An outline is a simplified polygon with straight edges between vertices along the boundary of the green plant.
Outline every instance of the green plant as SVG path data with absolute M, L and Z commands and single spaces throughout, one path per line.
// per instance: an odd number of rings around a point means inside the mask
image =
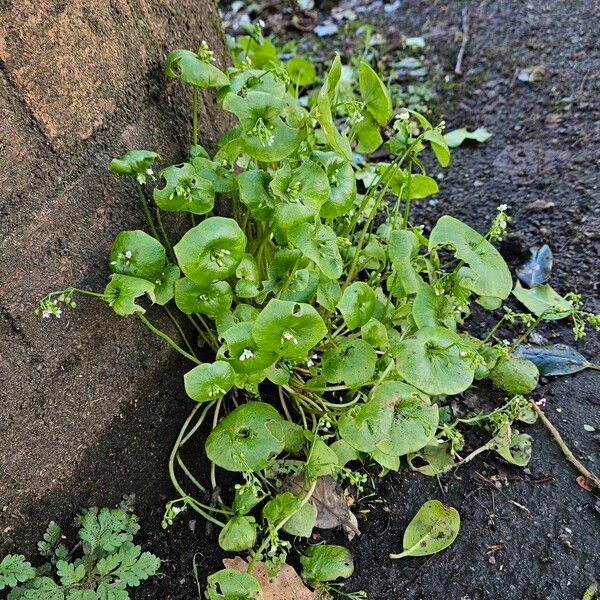
M 327 478 L 339 493 L 346 481 L 356 490 L 364 485 L 364 464 L 378 464 L 382 473 L 399 469 L 403 456 L 410 467 L 427 475 L 443 473 L 489 449 L 513 464 L 527 465 L 532 439 L 514 429 L 514 421 L 533 422 L 536 417 L 524 395 L 538 383 L 536 366 L 511 354 L 543 319 L 572 318 L 578 336 L 588 321 L 598 327 L 598 318 L 584 311 L 579 297 L 563 298 L 541 291 L 514 289 L 515 295 L 535 314 L 515 312 L 508 308 L 482 340 L 469 333 L 467 320 L 473 310 L 499 311 L 513 289 L 512 274 L 493 244 L 504 237 L 510 218 L 502 205 L 483 235 L 451 216 L 442 216 L 426 236 L 425 227 L 411 222 L 411 204 L 438 192 L 438 183 L 426 173 L 422 154 L 430 150 L 443 168 L 451 162 L 441 123 L 435 127 L 422 115 L 407 108 L 394 115 L 388 88 L 369 65 L 360 61 L 349 76 L 337 55 L 317 89 L 313 65 L 297 56 L 284 65 L 272 43 L 252 26 L 233 48 L 234 65 L 225 74 L 212 65 L 212 56 L 204 42 L 197 54 L 179 49 L 167 55 L 166 75 L 193 85 L 193 142 L 185 162 L 163 168 L 152 194 L 156 207 L 152 211 L 144 187 L 159 156 L 139 149 L 111 162 L 110 169 L 133 179 L 151 232 L 129 231 L 118 234 L 108 259 L 112 277 L 102 294 L 73 288 L 49 294 L 39 303 L 39 314 L 60 316 L 60 302 L 73 305 L 76 292 L 105 300 L 119 316 L 133 315 L 195 365 L 185 376 L 185 390 L 197 403 L 182 428 L 170 458 L 170 476 L 179 496 L 167 504 L 163 525 L 168 526 L 182 509 L 193 509 L 220 529 L 219 544 L 231 552 L 248 551 L 252 557 L 246 575 L 223 570 L 209 577 L 209 598 L 252 598 L 261 588 L 250 572 L 258 560 L 275 569 L 285 561 L 291 546 L 288 536 L 307 538 L 321 522 L 318 489 Z M 213 157 L 198 142 L 198 88 L 217 87 L 216 97 L 238 123 L 220 139 Z M 512 396 L 490 414 L 453 418 L 448 399 L 486 377 Z M 354 598 L 330 582 L 348 571 L 340 568 L 324 580 L 322 560 L 334 564 L 333 552 L 314 549 L 302 554 L 306 578 L 318 589 Z M 213 427 L 205 442 L 212 494 L 183 459 L 181 450 L 208 420 Z M 161 212 L 189 212 L 191 228 L 174 245 L 161 221 Z M 183 342 L 183 346 L 151 321 L 138 298 L 165 308 Z M 474 424 L 489 432 L 489 441 L 463 457 L 462 427 Z M 527 329 L 513 344 L 496 336 L 502 324 L 523 322 Z M 214 214 L 215 196 L 228 199 L 228 217 Z M 234 490 L 218 482 L 219 469 L 233 473 Z M 387 162 L 369 162 L 368 155 L 383 148 Z M 188 338 L 181 318 L 199 335 L 198 345 Z M 345 503 L 346 512 L 338 521 L 351 523 Z M 450 522 L 448 538 L 457 534 Z
M 47 561 L 38 568 L 33 568 L 23 555 L 7 555 L 0 562 L 0 591 L 10 587 L 7 600 L 126 600 L 130 597 L 127 589 L 139 586 L 141 582 L 156 574 L 160 566 L 160 560 L 149 552 L 142 552 L 140 546 L 133 543 L 133 538 L 139 529 L 137 517 L 124 508 L 108 509 L 91 508 L 79 513 L 75 523 L 78 528 L 77 543 L 69 547 L 61 529 L 54 521 L 50 523 L 38 547 L 39 554 Z

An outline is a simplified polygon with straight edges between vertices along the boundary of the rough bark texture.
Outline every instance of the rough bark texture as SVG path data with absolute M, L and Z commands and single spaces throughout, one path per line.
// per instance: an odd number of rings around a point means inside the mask
M 181 374 L 187 366 L 134 318 L 118 319 L 103 303 L 83 300 L 75 311 L 65 311 L 61 320 L 42 321 L 32 313 L 37 299 L 49 290 L 72 286 L 102 290 L 107 280 L 107 252 L 117 231 L 145 226 L 131 180 L 107 172 L 109 159 L 135 147 L 157 150 L 164 164 L 182 158 L 189 136 L 190 89 L 161 75 L 164 52 L 177 47 L 194 49 L 205 38 L 222 66 L 227 53 L 214 0 L 0 0 L 0 550 L 26 550 L 50 518 L 63 518 L 82 505 L 116 503 L 120 494 L 135 490 L 142 503 L 154 497 L 159 485 L 165 486 L 166 458 L 182 413 L 190 407 L 181 387 Z M 200 125 L 202 142 L 210 146 L 224 120 L 210 99 L 202 98 Z

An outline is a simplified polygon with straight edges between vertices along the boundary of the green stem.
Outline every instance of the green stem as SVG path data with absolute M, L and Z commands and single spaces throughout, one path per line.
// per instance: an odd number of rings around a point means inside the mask
M 160 210 L 157 206 L 156 211 L 157 220 L 161 235 L 171 261 L 176 262 L 176 261 L 172 245 L 169 237 L 164 226 L 160 213 Z
M 160 241 L 160 237 L 156 228 L 149 206 L 147 199 L 145 195 L 142 187 L 140 183 L 136 179 L 136 186 L 146 220 L 152 234 L 154 238 Z
M 164 305 L 163 307 L 168 315 L 170 319 L 178 331 L 190 353 L 197 358 L 195 352 L 187 338 L 183 329 L 179 323 L 176 318 L 167 306 L 168 305 Z
M 155 334 L 162 339 L 169 345 L 173 348 L 183 356 L 187 358 L 191 361 L 197 364 L 201 364 L 200 360 L 194 356 L 190 354 L 183 349 L 167 334 L 154 326 L 143 314 L 137 313 L 138 318 Z
M 194 85 L 193 87 L 192 106 L 192 143 L 194 146 L 198 145 L 198 87 Z

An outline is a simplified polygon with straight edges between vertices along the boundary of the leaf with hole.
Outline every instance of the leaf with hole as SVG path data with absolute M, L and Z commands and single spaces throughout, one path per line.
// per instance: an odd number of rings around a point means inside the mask
M 161 188 L 155 188 L 153 192 L 154 199 L 158 207 L 167 212 L 185 211 L 198 215 L 202 215 L 212 211 L 214 205 L 215 189 L 211 182 L 199 176 L 193 165 L 189 163 L 183 163 L 165 168 L 160 172 L 160 176 L 165 179 L 165 185 Z

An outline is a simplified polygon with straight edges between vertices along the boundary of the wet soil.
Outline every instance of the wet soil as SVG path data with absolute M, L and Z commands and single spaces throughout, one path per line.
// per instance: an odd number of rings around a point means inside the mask
M 524 257 L 529 246 L 547 242 L 556 253 L 551 284 L 560 292 L 574 290 L 586 296 L 590 308 L 598 309 L 598 259 L 600 228 L 600 178 L 598 168 L 600 129 L 600 50 L 596 31 L 600 7 L 594 0 L 555 0 L 460 2 L 402 0 L 394 11 L 386 12 L 381 2 L 369 2 L 359 19 L 372 23 L 392 43 L 404 36 L 425 36 L 427 61 L 451 76 L 460 44 L 455 35 L 461 28 L 463 6 L 470 10 L 470 38 L 464 61 L 464 76 L 438 88 L 437 109 L 450 128 L 484 126 L 494 134 L 484 145 L 465 145 L 455 150 L 451 166 L 444 171 L 437 200 L 414 206 L 413 221 L 432 225 L 440 214 L 450 213 L 483 230 L 500 203 L 509 204 L 513 218 L 512 232 L 501 249 L 513 267 Z M 357 568 L 346 589 L 367 591 L 372 600 L 523 600 L 578 600 L 594 578 L 600 578 L 600 499 L 576 483 L 577 472 L 568 464 L 547 431 L 539 424 L 522 428 L 534 438 L 534 452 L 528 469 L 509 466 L 490 454 L 438 480 L 402 470 L 376 482 L 377 501 L 359 503 L 361 536 L 349 543 Z M 165 490 L 158 490 L 156 508 L 143 512 L 140 542 L 164 558 L 163 577 L 143 586 L 133 598 L 171 600 L 199 597 L 191 568 L 195 559 L 201 579 L 218 568 L 221 557 L 214 532 L 207 535 L 204 523 L 189 512 L 165 532 L 160 527 Z M 534 396 L 547 398 L 546 412 L 573 451 L 591 470 L 600 471 L 600 375 L 586 370 L 576 375 L 544 382 Z M 458 508 L 462 521 L 460 535 L 451 548 L 435 556 L 391 561 L 388 555 L 401 549 L 403 530 L 422 503 L 435 497 Z M 600 344 L 596 333 L 574 344 L 568 326 L 554 323 L 539 330 L 550 341 L 572 344 L 594 362 L 600 362 Z M 518 70 L 540 64 L 545 65 L 545 77 L 535 84 L 518 81 Z M 338 49 L 344 54 L 353 43 L 346 38 L 326 38 L 328 52 Z M 289 36 L 311 45 L 312 34 L 288 32 Z M 319 17 L 325 19 L 332 3 L 321 7 Z M 584 423 L 596 427 L 596 432 L 585 431 Z M 474 387 L 474 397 L 486 392 Z

